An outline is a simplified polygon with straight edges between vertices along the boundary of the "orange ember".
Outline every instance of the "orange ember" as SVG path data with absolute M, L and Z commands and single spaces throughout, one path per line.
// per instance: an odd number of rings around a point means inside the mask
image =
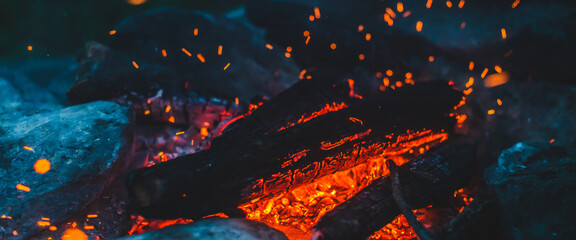
M 305 114 L 295 123 L 290 123 L 283 127 L 277 131 L 281 131 L 288 128 L 297 125 L 295 124 L 300 124 L 308 121 L 317 117 L 325 114 L 331 112 L 338 111 L 347 107 L 349 106 L 342 102 L 341 103 L 337 103 L 327 104 L 321 109 L 315 112 L 313 112 L 309 114 Z

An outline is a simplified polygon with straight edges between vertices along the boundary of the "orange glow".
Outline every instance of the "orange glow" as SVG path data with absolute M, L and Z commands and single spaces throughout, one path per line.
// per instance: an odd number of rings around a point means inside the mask
M 199 32 L 198 28 L 194 28 L 193 32 L 194 36 L 197 36 Z
M 314 21 L 315 19 L 316 18 L 312 15 L 309 16 L 309 21 Z
M 139 69 L 139 65 L 134 61 L 132 61 L 132 65 L 137 69 Z
M 393 75 L 393 71 L 391 70 L 387 70 L 386 73 L 386 75 L 390 77 L 391 76 Z
M 205 59 L 203 55 L 200 53 L 199 53 L 196 55 L 199 60 L 203 63 L 205 63 Z
M 27 186 L 22 184 L 17 184 L 16 187 L 16 189 L 27 192 L 30 192 L 31 189 Z
M 287 52 L 292 52 L 293 48 L 291 46 L 287 46 L 286 49 Z
M 496 65 L 494 68 L 497 73 L 501 73 L 502 72 L 502 68 L 500 66 Z
M 223 50 L 223 46 L 221 45 L 219 45 L 218 48 L 218 55 L 222 55 Z
M 388 87 L 389 86 L 389 82 L 390 82 L 389 78 L 384 78 L 383 81 L 384 86 Z
M 303 36 L 306 37 L 310 36 L 310 35 L 309 31 L 305 30 L 303 33 Z
M 238 105 L 239 105 L 239 98 L 235 98 L 235 104 Z
M 355 93 L 354 89 L 354 85 L 355 81 L 352 79 L 348 79 L 349 88 L 350 88 L 349 96 L 354 98 L 363 99 L 363 97 Z
M 416 24 L 416 29 L 419 33 L 422 29 L 423 27 L 423 25 L 422 21 L 418 21 Z
M 111 30 L 110 32 L 109 30 L 109 35 L 113 35 L 117 33 L 117 31 L 115 30 Z
M 364 54 L 359 54 L 358 56 L 359 60 L 364 60 L 365 58 Z
M 145 115 L 149 115 L 150 114 L 150 110 L 145 110 L 144 113 Z
M 13 230 L 12 233 L 14 236 L 18 235 L 18 232 L 15 230 Z
M 270 44 L 267 44 L 265 45 L 266 47 L 267 48 L 271 50 L 273 50 L 273 46 Z
M 333 42 L 330 46 L 330 48 L 334 50 L 335 48 L 336 50 L 337 45 L 334 43 Z
M 295 124 L 300 124 L 308 121 L 322 115 L 326 114 L 326 113 L 338 111 L 347 107 L 349 106 L 342 102 L 340 103 L 336 103 L 326 104 L 324 107 L 317 111 L 313 112 L 309 114 L 305 114 L 295 123 L 289 123 L 285 126 L 279 129 L 278 131 L 281 131 L 288 128 L 297 125 Z
M 30 151 L 34 151 L 33 148 L 32 148 L 28 146 L 27 146 L 22 147 L 26 150 Z
M 225 70 L 230 66 L 230 63 L 226 63 L 228 64 L 222 69 Z
M 186 49 L 184 48 L 181 49 L 182 51 L 183 52 L 190 57 L 193 55 Z
M 470 61 L 469 65 L 469 69 L 471 72 L 474 68 L 474 62 L 472 61 Z
M 163 49 L 162 48 L 161 53 L 163 57 L 167 57 L 167 53 L 165 49 Z
M 88 236 L 81 230 L 76 228 L 68 228 L 70 229 L 66 229 L 62 236 L 62 240 L 88 240 Z
M 396 18 L 396 14 L 395 13 L 392 9 L 388 8 L 386 8 L 386 13 L 392 18 Z
M 517 7 L 520 2 L 520 0 L 516 0 L 512 3 L 511 7 L 513 8 Z
M 40 220 L 42 221 L 37 221 L 37 225 L 40 227 L 47 227 L 51 225 L 49 221 L 48 221 Z
M 89 214 L 88 213 L 87 218 L 96 218 L 99 216 L 96 214 Z
M 459 8 L 463 8 L 464 4 L 465 6 L 465 1 L 464 0 L 460 0 L 459 4 L 458 5 Z
M 460 29 L 464 29 L 466 26 L 466 22 L 462 22 L 460 25 Z
M 406 11 L 402 16 L 405 18 L 411 15 L 411 11 Z
M 139 5 L 143 4 L 147 2 L 147 0 L 126 0 L 127 3 L 131 5 Z
M 433 0 L 427 0 L 426 7 L 426 8 L 430 9 L 433 2 Z
M 351 120 L 352 122 L 361 123 L 359 124 L 363 125 L 363 121 L 359 119 L 354 117 L 350 117 L 349 120 Z
M 40 174 L 43 174 L 49 171 L 51 166 L 50 162 L 46 159 L 41 159 L 37 160 L 34 166 L 35 171 Z
M 168 121 L 172 123 L 176 122 L 175 121 L 175 120 L 174 116 L 170 116 L 169 120 Z
M 428 60 L 429 62 L 433 62 L 435 60 L 434 56 L 429 56 Z
M 452 6 L 452 2 L 450 1 L 446 1 L 446 6 L 449 8 L 453 7 Z
M 550 139 L 549 144 L 551 144 L 555 142 L 555 139 Z
M 200 134 L 204 137 L 207 137 L 209 134 L 208 129 L 206 127 L 202 127 L 200 130 Z
M 33 48 L 30 44 L 28 47 L 27 45 L 27 50 L 32 51 L 33 49 Z
M 371 34 L 370 33 L 366 33 L 365 37 L 366 41 L 370 41 L 371 39 Z
M 287 52 L 286 51 L 285 56 L 286 58 L 290 58 L 291 57 L 291 53 Z
M 304 77 L 307 71 L 308 70 L 304 69 L 300 72 L 299 77 L 299 79 L 304 79 Z
M 88 230 L 93 230 L 94 228 L 94 226 L 88 225 L 83 227 L 85 228 L 83 229 Z
M 412 73 L 408 72 L 405 74 L 405 76 L 407 79 L 411 79 L 413 77 Z
M 497 103 L 500 107 L 502 105 L 502 101 L 499 99 L 497 99 Z
M 397 5 L 397 10 L 398 12 L 402 12 L 404 11 L 404 7 L 402 2 L 398 2 Z
M 51 231 L 56 231 L 57 229 L 57 227 L 55 226 L 50 226 L 49 229 Z
M 481 78 L 484 78 L 488 72 L 490 70 L 487 68 L 485 68 L 482 73 L 481 76 Z
M 321 145 L 320 149 L 324 150 L 324 151 L 332 149 L 340 146 L 348 142 L 357 140 L 362 138 L 370 134 L 372 130 L 370 129 L 360 133 L 345 137 L 336 142 L 332 143 L 333 142 L 322 142 Z
M 494 87 L 507 83 L 509 79 L 509 76 L 507 72 L 504 72 L 500 73 L 492 74 L 488 76 L 487 77 L 484 82 L 484 86 L 489 88 Z
M 255 220 L 274 225 L 290 226 L 303 232 L 308 232 L 321 216 L 349 198 L 368 185 L 375 179 L 389 174 L 385 164 L 386 159 L 391 159 L 400 165 L 411 159 L 409 152 L 419 153 L 418 149 L 422 148 L 424 153 L 428 147 L 447 139 L 448 134 L 441 132 L 434 132 L 427 130 L 415 132 L 410 131 L 395 137 L 396 141 L 390 144 L 376 144 L 369 148 L 374 150 L 381 149 L 378 154 L 373 155 L 365 162 L 349 169 L 325 176 L 312 183 L 306 184 L 293 189 L 288 192 L 280 194 L 268 199 L 257 199 L 238 207 L 247 214 L 247 219 Z
M 359 25 L 358 28 L 358 32 L 362 32 L 364 28 L 364 26 L 363 25 Z
M 474 78 L 472 77 L 470 77 L 468 81 L 465 86 L 467 87 L 465 88 L 468 88 L 472 86 L 474 82 Z
M 393 25 L 393 21 L 389 14 L 387 13 L 385 13 L 384 16 L 384 20 L 386 21 L 389 26 L 392 26 Z
M 501 30 L 502 39 L 506 39 L 507 36 L 506 31 L 503 27 Z
M 467 118 L 467 115 L 465 114 L 461 114 L 463 115 L 457 115 L 456 118 L 458 124 L 462 124 Z
M 310 36 L 309 35 L 306 39 L 305 43 L 307 46 L 310 40 Z
M 469 88 L 463 91 L 464 95 L 468 95 L 472 93 L 473 92 L 473 88 Z
M 396 87 L 402 87 L 403 85 L 404 84 L 400 81 L 398 81 L 395 83 Z
M 206 218 L 216 217 L 223 218 L 229 218 L 229 216 L 224 213 L 218 213 L 214 214 L 202 217 L 203 219 Z
M 169 105 L 165 108 L 165 112 L 167 113 L 170 112 L 171 108 L 171 106 Z
M 491 109 L 487 111 L 488 115 L 493 115 L 495 112 L 495 110 L 493 109 Z
M 320 19 L 321 17 L 320 11 L 318 7 L 315 7 L 314 10 L 314 15 L 316 19 Z

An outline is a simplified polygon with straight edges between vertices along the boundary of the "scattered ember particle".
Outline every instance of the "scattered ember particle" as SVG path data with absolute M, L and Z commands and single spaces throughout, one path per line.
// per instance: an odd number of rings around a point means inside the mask
M 320 19 L 321 17 L 320 11 L 318 7 L 315 7 L 314 10 L 314 15 L 316 19 Z
M 513 50 L 510 50 L 504 54 L 504 57 L 509 57 L 511 54 L 512 56 Z
M 46 159 L 38 159 L 34 165 L 34 168 L 37 173 L 42 174 L 43 174 L 49 171 L 51 166 L 50 162 Z
M 402 87 L 403 85 L 404 84 L 400 81 L 398 81 L 395 83 L 396 87 Z
M 291 53 L 287 52 L 286 51 L 285 56 L 286 58 L 290 58 L 291 57 Z
M 461 114 L 463 115 L 457 115 L 456 118 L 458 124 L 462 124 L 467 118 L 467 115 L 465 114 Z
M 137 69 L 139 69 L 139 65 L 134 61 L 132 61 L 132 65 Z
M 291 46 L 287 46 L 286 49 L 287 52 L 292 52 L 293 48 Z
M 390 77 L 391 76 L 393 75 L 393 71 L 391 70 L 387 70 L 386 73 L 386 75 Z
M 464 4 L 465 6 L 465 1 L 464 0 L 460 0 L 459 4 L 458 5 L 459 8 L 463 8 Z
M 55 226 L 50 226 L 49 229 L 51 231 L 56 231 L 57 229 L 57 227 Z
M 223 46 L 221 45 L 219 45 L 218 48 L 218 55 L 222 55 L 223 50 Z
M 267 48 L 271 50 L 273 50 L 273 46 L 270 44 L 267 44 L 265 45 L 266 47 Z
M 230 66 L 230 63 L 226 63 L 228 64 L 222 69 L 225 70 Z
M 199 32 L 198 28 L 194 28 L 193 32 L 194 36 L 197 36 Z
M 162 48 L 161 53 L 163 57 L 167 57 L 167 53 L 165 49 L 163 49 Z
M 167 113 L 170 112 L 171 108 L 171 106 L 169 105 L 165 108 L 165 112 Z
M 396 18 L 396 15 L 394 11 L 390 8 L 386 8 L 386 13 L 389 14 L 390 17 L 392 18 Z
M 423 25 L 422 21 L 418 21 L 416 24 L 416 29 L 418 32 L 422 31 Z
M 15 230 L 13 230 L 12 233 L 14 236 L 18 235 L 18 232 Z
M 96 218 L 99 216 L 96 214 L 89 214 L 88 213 L 87 218 Z
M 364 28 L 364 26 L 363 25 L 359 25 L 358 28 L 358 32 L 362 32 Z
M 363 125 L 363 121 L 359 119 L 354 117 L 350 117 L 349 120 L 351 120 L 352 122 L 361 123 L 359 124 Z
M 406 11 L 402 16 L 405 18 L 411 15 L 411 11 Z
M 307 46 L 310 40 L 310 36 L 308 36 L 305 42 L 305 43 Z
M 488 68 L 485 68 L 482 73 L 481 76 L 481 78 L 484 78 L 488 72 L 489 71 Z
M 239 98 L 235 98 L 235 104 L 238 105 L 239 105 Z
M 83 227 L 85 228 L 83 229 L 87 230 L 90 230 L 94 229 L 94 226 L 88 225 Z
M 493 109 L 491 109 L 487 111 L 488 115 L 493 115 L 495 112 L 495 110 Z
M 307 71 L 308 70 L 304 69 L 300 72 L 299 77 L 299 79 L 303 79 Z
M 182 51 L 183 52 L 190 57 L 193 55 L 186 49 L 184 48 L 181 49 Z
M 474 82 L 474 78 L 472 77 L 470 77 L 468 81 L 465 86 L 467 87 L 465 88 L 468 88 L 472 86 Z
M 520 0 L 516 0 L 512 3 L 511 7 L 513 8 L 517 7 L 520 2 Z
M 359 54 L 358 56 L 359 60 L 364 60 L 365 59 L 365 55 L 363 54 Z
M 499 99 L 497 99 L 497 103 L 500 107 L 502 105 L 502 101 Z
M 209 134 L 209 133 L 206 127 L 202 127 L 200 133 L 203 137 L 207 137 Z
M 30 151 L 34 151 L 33 148 L 32 148 L 28 146 L 27 146 L 22 147 L 26 150 Z
M 174 123 L 175 121 L 175 120 L 174 116 L 170 116 L 169 121 L 169 122 Z
M 316 18 L 312 15 L 309 16 L 309 21 L 314 21 L 315 19 Z
M 30 192 L 30 188 L 28 186 L 21 184 L 17 184 L 16 187 L 16 189 L 27 192 Z
M 468 88 L 470 89 L 467 89 L 463 91 L 464 95 L 468 95 L 472 93 L 473 92 L 473 88 Z
M 200 53 L 199 53 L 196 55 L 199 60 L 203 63 L 205 63 L 205 59 L 203 55 Z
M 466 26 L 466 22 L 462 22 L 460 25 L 460 29 L 464 29 Z
M 389 86 L 389 82 L 390 82 L 389 78 L 384 78 L 383 81 L 384 86 L 388 87 Z
M 144 113 L 145 115 L 149 115 L 150 114 L 150 110 L 145 110 Z
M 45 221 L 41 220 L 42 221 L 37 221 L 37 225 L 41 227 L 47 227 L 51 225 L 49 221 Z
M 469 69 L 471 72 L 474 68 L 474 62 L 472 61 L 470 61 L 469 65 Z
M 398 2 L 397 5 L 397 10 L 398 12 L 402 12 L 404 11 L 404 7 L 402 2 Z
M 551 144 L 555 142 L 555 139 L 552 139 L 548 142 Z
M 27 50 L 32 51 L 33 49 L 33 48 L 30 44 L 28 47 L 27 45 Z
M 362 96 L 355 93 L 354 89 L 354 85 L 355 81 L 352 79 L 348 79 L 349 87 L 350 89 L 349 96 L 352 97 L 360 99 L 364 99 L 363 98 Z
M 213 214 L 202 217 L 203 218 L 219 217 L 220 218 L 229 218 L 229 216 L 224 213 L 215 213 L 217 214 Z
M 494 68 L 497 73 L 501 73 L 502 72 L 502 68 L 500 66 L 496 65 Z
M 117 31 L 115 30 L 111 30 L 110 32 L 109 30 L 109 35 L 113 35 L 117 33 Z
M 435 57 L 433 56 L 429 56 L 428 60 L 429 62 L 433 62 L 435 59 Z
M 385 13 L 384 16 L 384 20 L 386 21 L 389 26 L 392 26 L 393 25 L 393 21 L 389 14 L 387 13 Z
M 506 31 L 503 27 L 501 30 L 502 39 L 506 39 L 507 36 Z
M 310 35 L 309 31 L 305 30 L 303 33 L 304 38 L 305 37 L 308 37 Z
M 509 79 L 509 76 L 507 72 L 504 72 L 500 73 L 492 74 L 488 76 L 487 76 L 484 82 L 484 86 L 489 88 L 494 87 L 507 83 Z
M 413 77 L 412 73 L 408 72 L 405 74 L 405 76 L 407 79 L 411 79 Z
M 450 1 L 446 1 L 446 6 L 449 8 L 453 7 L 452 6 L 452 2 Z
M 430 9 L 432 4 L 433 0 L 427 0 L 426 7 L 426 8 Z
M 76 228 L 68 228 L 70 229 L 66 229 L 62 236 L 62 240 L 88 240 L 88 236 L 81 230 Z
M 365 37 L 366 41 L 370 41 L 371 39 L 371 34 L 370 33 L 366 33 Z
M 330 46 L 330 48 L 334 50 L 335 48 L 336 50 L 337 45 L 334 43 L 333 42 Z
M 126 0 L 127 3 L 132 5 L 136 5 L 135 6 L 143 4 L 147 2 L 147 0 Z

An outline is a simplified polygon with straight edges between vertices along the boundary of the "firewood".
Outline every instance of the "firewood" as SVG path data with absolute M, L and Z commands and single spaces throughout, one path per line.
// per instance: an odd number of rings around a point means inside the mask
M 334 112 L 328 113 L 305 122 L 282 130 L 268 131 L 264 134 L 245 134 L 246 130 L 239 125 L 253 126 L 265 117 L 255 118 L 249 117 L 233 129 L 216 138 L 210 149 L 194 154 L 180 157 L 148 168 L 140 169 L 132 173 L 128 180 L 128 188 L 132 198 L 135 210 L 146 217 L 155 218 L 196 218 L 219 212 L 233 211 L 239 204 L 270 197 L 337 171 L 343 170 L 362 163 L 371 158 L 381 156 L 384 150 L 396 150 L 394 142 L 409 141 L 405 138 L 408 131 L 420 131 L 422 137 L 450 131 L 455 121 L 446 114 L 462 99 L 462 94 L 451 88 L 448 84 L 435 82 L 402 88 L 396 91 L 387 91 L 371 100 Z M 280 97 L 271 100 L 268 104 L 285 101 Z M 269 114 L 277 114 L 280 109 Z
M 425 207 L 435 202 L 450 196 L 454 191 L 468 182 L 472 175 L 472 167 L 475 159 L 476 145 L 465 140 L 459 139 L 453 139 L 446 142 L 437 148 L 429 151 L 415 159 L 401 166 L 399 170 L 402 194 L 408 204 L 414 209 Z M 370 185 L 350 199 L 329 212 L 320 219 L 314 228 L 316 239 L 364 239 L 396 218 L 401 212 L 396 203 L 393 196 L 390 177 L 386 176 L 376 180 Z

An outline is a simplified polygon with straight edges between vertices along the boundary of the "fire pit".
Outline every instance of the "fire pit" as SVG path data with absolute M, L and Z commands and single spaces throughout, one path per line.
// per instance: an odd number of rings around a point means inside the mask
M 352 1 L 248 0 L 236 9 L 219 14 L 169 7 L 157 8 L 129 16 L 104 33 L 109 37 L 105 43 L 88 41 L 75 61 L 53 59 L 32 61 L 0 69 L 0 173 L 0 239 L 317 239 L 569 239 L 576 234 L 569 220 L 575 209 L 576 165 L 576 89 L 573 85 L 576 75 L 567 67 L 576 60 L 575 35 L 576 6 L 569 1 L 408 1 Z M 134 8 L 153 4 L 145 1 L 125 1 Z M 38 51 L 30 44 L 28 52 Z

